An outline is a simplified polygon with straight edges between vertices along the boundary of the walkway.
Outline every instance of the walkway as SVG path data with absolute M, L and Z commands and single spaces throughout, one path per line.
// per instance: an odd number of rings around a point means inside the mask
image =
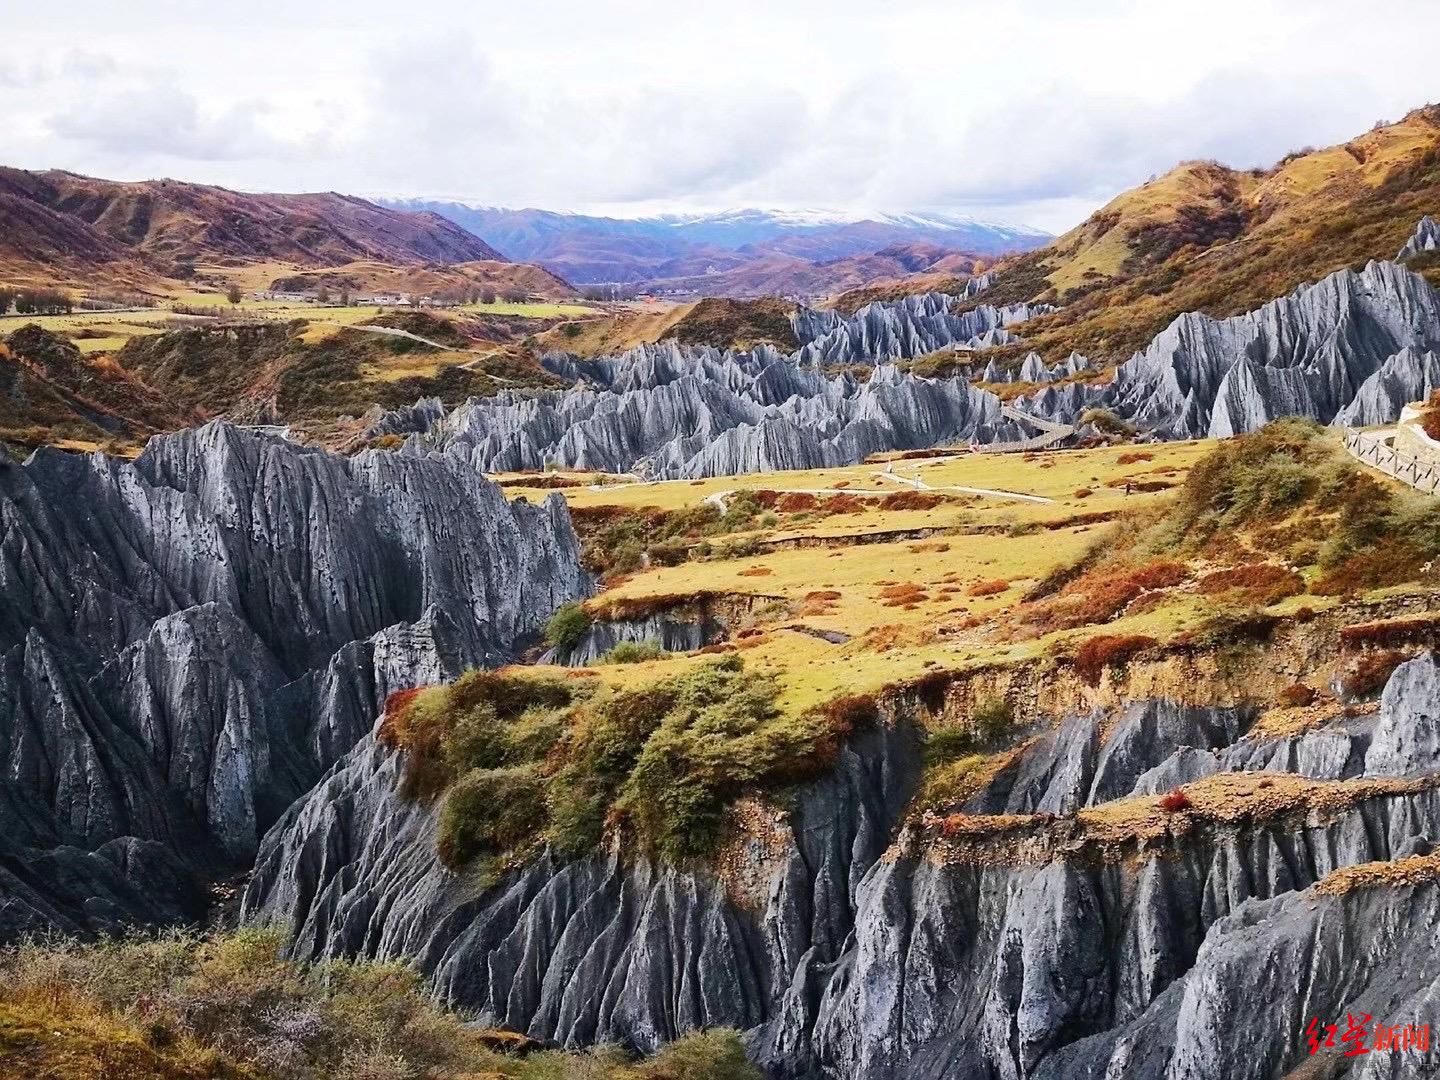
M 1365 431 L 1347 428 L 1343 436 L 1346 450 L 1359 461 L 1393 478 L 1428 494 L 1440 494 L 1440 461 L 1424 460 L 1396 448 L 1393 443 L 1398 431 L 1396 426 Z

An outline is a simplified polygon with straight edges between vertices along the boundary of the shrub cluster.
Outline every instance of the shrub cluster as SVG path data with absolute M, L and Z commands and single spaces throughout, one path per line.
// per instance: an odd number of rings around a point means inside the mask
M 1098 566 L 1063 584 L 1052 599 L 1034 605 L 1024 616 L 1024 621 L 1043 632 L 1110 622 L 1146 592 L 1174 587 L 1184 582 L 1189 576 L 1188 568 L 1182 563 L 1166 559 L 1154 559 L 1132 566 L 1118 559 L 1111 564 Z
M 655 659 L 665 655 L 665 649 L 659 643 L 647 640 L 639 642 L 619 642 L 599 658 L 601 664 L 626 664 L 643 662 Z
M 1077 651 L 1073 661 L 1074 669 L 1083 680 L 1092 685 L 1098 685 L 1106 668 L 1122 667 L 1137 654 L 1158 644 L 1156 639 L 1147 636 L 1133 635 L 1098 635 L 1083 642 Z
M 591 625 L 592 620 L 581 602 L 572 602 L 563 605 L 555 611 L 547 622 L 544 633 L 546 642 L 554 648 L 572 648 L 583 640 Z
M 581 1076 L 594 1080 L 760 1080 L 734 1031 L 719 1029 L 683 1037 L 647 1061 L 635 1061 L 614 1047 L 578 1054 L 536 1050 L 523 1057 L 501 1052 L 496 1045 L 535 1050 L 525 1038 L 476 1028 L 436 1006 L 413 970 L 398 964 L 347 961 L 295 962 L 281 958 L 282 936 L 275 930 L 248 929 L 208 938 L 188 931 L 96 941 L 31 941 L 0 951 L 0 1000 L 5 1046 L 28 1077 L 151 1077 L 160 1080 L 245 1076 L 257 1080 L 327 1080 L 334 1077 L 392 1080 L 469 1076 L 509 1080 L 556 1080 Z
M 1410 658 L 1410 654 L 1396 650 L 1386 650 L 1376 653 L 1368 653 L 1358 658 L 1341 680 L 1341 688 L 1346 698 L 1354 700 L 1371 696 L 1381 692 L 1395 669 Z
M 1270 563 L 1242 564 L 1203 575 L 1196 583 L 1200 593 L 1215 594 L 1231 591 L 1243 592 L 1250 602 L 1262 606 L 1273 604 L 1284 598 L 1305 592 L 1305 584 L 1302 578 L 1290 568 Z
M 769 677 L 746 672 L 739 657 L 728 655 L 720 660 L 644 686 L 590 693 L 577 690 L 575 680 L 520 678 L 489 672 L 470 672 L 452 685 L 427 689 L 399 702 L 381 726 L 382 741 L 406 752 L 404 791 L 410 797 L 444 796 L 437 844 L 442 862 L 457 868 L 478 857 L 511 858 L 545 842 L 566 855 L 580 855 L 598 846 L 607 830 L 620 829 L 646 851 L 673 862 L 704 857 L 719 840 L 726 806 L 745 791 L 774 789 L 815 777 L 832 764 L 844 736 L 873 716 L 873 704 L 839 703 L 798 717 L 777 710 L 778 685 Z

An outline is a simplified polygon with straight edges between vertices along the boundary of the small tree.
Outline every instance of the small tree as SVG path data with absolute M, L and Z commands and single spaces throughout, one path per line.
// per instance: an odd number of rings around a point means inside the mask
M 583 639 L 591 624 L 591 618 L 580 603 L 572 602 L 561 607 L 550 617 L 545 629 L 545 638 L 550 645 L 560 648 L 569 648 L 577 644 Z
M 496 290 L 492 287 L 486 286 L 479 291 L 479 295 L 480 303 L 487 306 L 492 305 L 496 302 Z
M 243 298 L 243 293 L 240 287 L 235 284 L 231 284 L 227 289 L 226 294 L 226 298 L 230 305 L 239 305 Z

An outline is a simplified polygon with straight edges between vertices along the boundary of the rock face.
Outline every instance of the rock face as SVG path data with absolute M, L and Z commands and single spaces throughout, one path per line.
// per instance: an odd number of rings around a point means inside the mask
M 1247 314 L 1220 320 L 1196 313 L 1183 314 L 1142 351 L 1120 366 L 1110 384 L 1070 387 L 1062 394 L 1046 389 L 1024 400 L 1026 410 L 1073 422 L 1086 408 L 1106 407 L 1146 431 L 1165 438 L 1223 437 L 1254 430 L 1281 416 L 1307 416 L 1328 424 L 1387 423 L 1397 418 L 1401 404 L 1415 400 L 1435 385 L 1440 337 L 1440 299 L 1424 279 L 1394 263 L 1372 262 L 1361 273 L 1344 269 Z
M 960 297 L 934 292 L 906 297 L 900 301 L 871 303 L 847 318 L 832 310 L 798 309 L 791 321 L 802 347 L 794 357 L 801 365 L 875 363 L 913 358 L 938 351 L 979 348 L 1010 344 L 1020 339 L 1005 328 L 1054 310 L 1053 306 L 1021 303 L 1000 307 L 984 304 L 955 315 L 950 310 Z
M 592 360 L 552 352 L 541 359 L 547 370 L 577 383 L 570 391 L 504 391 L 488 399 L 472 399 L 448 413 L 432 398 L 403 410 L 367 414 L 361 442 L 386 434 L 414 434 L 413 449 L 458 454 L 481 471 L 528 470 L 550 466 L 636 473 L 655 478 L 699 477 L 853 464 L 873 452 L 923 448 L 954 441 L 1013 441 L 1024 434 L 1001 414 L 1000 400 L 960 379 L 924 379 L 899 370 L 892 363 L 939 351 L 983 348 L 1018 341 L 1010 327 L 1054 308 L 1041 305 L 979 306 L 954 314 L 951 307 L 984 291 L 994 278 L 986 274 L 967 283 L 962 296 L 932 293 L 867 305 L 852 315 L 801 307 L 791 318 L 801 348 L 788 356 L 767 345 L 740 353 L 667 341 Z M 828 366 L 872 365 L 875 373 L 863 382 L 848 374 L 826 376 Z
M 767 348 L 739 354 L 666 342 L 593 362 L 552 355 L 545 362 L 556 373 L 590 383 L 567 390 L 532 394 L 509 391 L 462 404 L 409 443 L 409 451 L 422 454 L 438 449 L 482 472 L 537 469 L 550 465 L 640 474 L 659 478 L 696 477 L 850 464 L 881 450 L 921 448 L 952 440 L 1016 438 L 1020 429 L 1002 416 L 1000 399 L 959 379 L 923 379 L 881 364 L 864 383 L 846 373 L 832 378 Z
M 1419 222 L 1415 232 L 1397 254 L 1396 260 L 1401 262 L 1425 252 L 1440 250 L 1440 226 L 1427 214 Z
M 1052 309 L 1036 305 L 978 306 L 953 313 L 957 297 L 934 293 L 864 306 L 852 316 L 802 308 L 792 318 L 802 348 L 787 356 L 767 346 L 742 354 L 661 342 L 608 358 L 584 360 L 557 353 L 543 358 L 547 369 L 578 384 L 570 390 L 532 394 L 509 391 L 444 412 L 436 401 L 369 417 L 368 435 L 414 433 L 413 448 L 458 453 L 480 470 L 540 469 L 548 465 L 681 478 L 850 464 L 878 451 L 923 448 L 949 442 L 1001 442 L 1025 437 L 1001 415 L 998 398 L 960 378 L 930 381 L 898 370 L 891 362 L 951 349 L 975 349 L 1016 342 L 1012 327 Z M 1223 437 L 1253 430 L 1279 417 L 1297 415 L 1337 424 L 1366 425 L 1394 421 L 1404 403 L 1424 397 L 1440 383 L 1440 299 L 1424 280 L 1396 263 L 1372 262 L 1361 272 L 1342 270 L 1245 315 L 1219 320 L 1195 312 L 1182 315 L 1104 383 L 1075 380 L 1092 362 L 1076 352 L 1053 366 L 1031 352 L 1016 370 L 989 361 L 977 381 L 988 384 L 1023 382 L 1043 387 L 1012 403 L 1033 416 L 1074 425 L 1087 409 L 1106 408 L 1152 436 L 1167 438 Z M 876 365 L 867 382 L 823 372 L 861 364 Z
M 152 441 L 135 463 L 40 450 L 23 465 L 0 463 L 0 764 L 0 936 L 51 926 L 82 930 L 193 910 L 192 874 L 248 863 L 265 828 L 370 728 L 388 692 L 504 658 L 558 606 L 589 591 L 567 513 L 558 498 L 539 506 L 507 503 L 498 489 L 454 457 L 367 453 L 348 459 L 217 423 Z M 39 858 L 65 868 L 63 873 L 14 872 Z
M 831 777 L 804 788 L 775 819 L 777 833 L 748 840 L 724 858 L 724 876 L 602 854 L 567 863 L 547 854 L 491 885 L 441 869 L 433 854 L 436 807 L 397 797 L 398 758 L 366 738 L 265 837 L 245 900 L 246 916 L 290 925 L 298 954 L 416 958 L 444 1000 L 479 1017 L 569 1046 L 614 1040 L 646 1050 L 699 1026 L 741 1026 L 752 1057 L 774 1078 L 1127 1077 L 1280 1077 L 1309 1059 L 1303 1031 L 1310 1015 L 1329 1023 L 1360 1007 L 1388 1024 L 1423 1019 L 1440 999 L 1440 960 L 1429 945 L 1440 909 L 1440 867 L 1423 860 L 1392 875 L 1386 866 L 1354 888 L 1316 887 L 1332 870 L 1424 854 L 1440 821 L 1440 666 L 1432 655 L 1401 666 L 1386 689 L 1380 711 L 1281 739 L 1251 735 L 1248 712 L 1141 702 L 1111 715 L 1075 716 L 1034 742 L 960 808 L 971 814 L 1029 815 L 1025 837 L 960 845 L 900 821 L 918 769 L 919 741 L 902 722 L 853 740 Z M 1199 775 L 1262 769 L 1349 781 L 1354 797 L 1166 829 L 1150 842 L 1088 840 L 1075 814 Z M 1358 1063 L 1330 1055 L 1327 1075 L 1420 1076 L 1434 1059 L 1396 1055 Z M 1259 1017 L 1236 1039 L 1235 1017 Z

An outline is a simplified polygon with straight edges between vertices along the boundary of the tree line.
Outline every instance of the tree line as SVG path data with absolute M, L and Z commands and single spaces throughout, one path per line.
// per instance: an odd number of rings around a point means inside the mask
M 0 288 L 0 315 L 5 315 L 13 311 L 18 314 L 48 315 L 73 313 L 75 300 L 68 294 L 57 290 L 35 289 L 20 290 L 9 288 Z

